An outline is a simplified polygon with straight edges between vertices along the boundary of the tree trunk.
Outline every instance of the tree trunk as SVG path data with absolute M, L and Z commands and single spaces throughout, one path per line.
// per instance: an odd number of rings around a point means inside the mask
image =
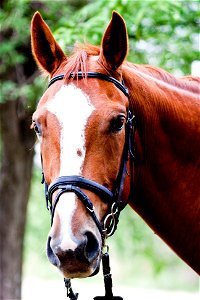
M 30 187 L 34 149 L 34 134 L 30 131 L 31 117 L 31 112 L 26 111 L 19 101 L 8 101 L 0 105 L 0 130 L 1 138 L 0 143 L 1 153 L 0 162 L 1 160 L 0 173 L 0 300 L 17 300 L 21 299 L 21 284 L 22 262 L 22 254 L 25 222 L 27 205 Z

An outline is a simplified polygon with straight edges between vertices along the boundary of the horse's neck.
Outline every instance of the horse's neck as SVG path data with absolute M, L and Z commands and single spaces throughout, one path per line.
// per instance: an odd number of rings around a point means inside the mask
M 130 93 L 130 102 L 136 115 L 139 133 L 145 148 L 150 147 L 153 152 L 159 150 L 162 145 L 165 146 L 162 159 L 158 157 L 155 158 L 160 160 L 163 165 L 163 158 L 165 161 L 173 159 L 179 162 L 187 167 L 188 163 L 192 163 L 196 164 L 199 160 L 200 134 L 200 124 L 199 120 L 200 114 L 199 92 L 200 82 L 183 79 L 177 80 L 171 75 L 163 71 L 163 75 L 159 69 L 151 69 L 152 75 L 149 74 L 149 68 L 146 72 L 136 69 L 129 69 L 128 76 L 125 75 Z M 151 153 L 145 153 L 145 159 L 150 161 L 154 158 Z M 192 146 L 195 141 L 196 147 Z
M 136 157 L 133 194 L 131 205 L 153 229 L 163 239 L 186 261 L 194 268 L 197 261 L 197 255 L 200 262 L 199 254 L 192 248 L 199 233 L 199 214 L 200 196 L 199 192 L 200 162 L 200 124 L 199 120 L 200 112 L 200 107 L 198 102 L 195 84 L 189 90 L 190 84 L 185 80 L 183 84 L 175 79 L 171 78 L 166 74 L 166 81 L 162 80 L 156 71 L 151 75 L 147 72 L 128 67 L 124 70 L 124 77 L 130 92 L 130 101 L 136 116 L 137 124 L 137 131 L 135 143 L 136 151 Z

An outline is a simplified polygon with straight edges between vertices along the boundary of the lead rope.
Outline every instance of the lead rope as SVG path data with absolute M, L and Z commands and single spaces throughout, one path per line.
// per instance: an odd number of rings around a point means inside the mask
M 103 247 L 107 250 L 102 254 L 102 264 L 104 280 L 105 294 L 105 296 L 98 296 L 94 297 L 94 300 L 123 300 L 123 298 L 119 296 L 113 296 L 112 287 L 113 287 L 112 282 L 112 277 L 110 265 L 109 253 L 109 249 L 108 245 Z M 78 293 L 74 293 L 72 289 L 71 282 L 71 280 L 69 279 L 64 278 L 65 288 L 66 286 L 67 292 L 67 297 L 71 300 L 77 300 L 78 298 Z
M 75 293 L 74 295 L 74 293 L 71 286 L 71 280 L 69 279 L 64 278 L 65 288 L 66 286 L 67 292 L 67 297 L 71 300 L 77 300 L 78 298 L 78 293 Z
M 113 287 L 112 282 L 112 274 L 109 272 L 111 271 L 110 266 L 109 251 L 109 247 L 107 246 L 103 247 L 106 249 L 105 253 L 103 253 L 102 258 L 102 265 L 104 278 L 105 296 L 98 296 L 94 297 L 94 300 L 123 300 L 123 298 L 119 296 L 113 296 L 112 287 Z

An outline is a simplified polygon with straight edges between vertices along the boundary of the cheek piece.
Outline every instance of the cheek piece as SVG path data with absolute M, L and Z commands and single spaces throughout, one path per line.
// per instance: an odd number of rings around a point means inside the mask
M 44 172 L 42 172 L 42 182 L 45 186 L 45 195 L 47 208 L 51 213 L 51 226 L 53 223 L 54 215 L 57 203 L 59 202 L 60 196 L 64 193 L 72 192 L 76 194 L 77 198 L 81 201 L 90 215 L 97 227 L 102 237 L 102 244 L 106 251 L 102 255 L 102 261 L 104 278 L 105 292 L 105 296 L 95 297 L 94 300 L 101 300 L 105 299 L 114 300 L 120 300 L 123 298 L 119 297 L 113 296 L 112 291 L 112 276 L 110 272 L 108 246 L 105 246 L 105 242 L 106 238 L 114 234 L 114 233 L 117 228 L 120 213 L 127 204 L 122 198 L 122 194 L 124 187 L 125 178 L 128 174 L 127 169 L 127 165 L 130 158 L 134 162 L 135 158 L 134 151 L 134 140 L 136 124 L 135 123 L 135 117 L 130 108 L 127 111 L 127 118 L 125 126 L 125 141 L 122 156 L 120 168 L 112 191 L 111 191 L 102 185 L 96 182 L 80 176 L 62 176 L 57 178 L 49 186 L 45 180 Z M 89 72 L 85 73 L 79 72 L 77 73 L 71 73 L 70 78 L 74 79 L 78 78 L 81 79 L 85 77 L 90 78 L 96 78 L 110 82 L 123 92 L 125 96 L 129 97 L 128 90 L 123 83 L 108 75 L 96 72 Z M 98 219 L 95 213 L 95 209 L 92 203 L 85 193 L 81 190 L 82 188 L 92 192 L 99 196 L 101 200 L 109 205 L 109 213 L 104 217 L 102 222 Z M 67 291 L 67 297 L 72 300 L 78 299 L 78 294 L 74 294 L 71 285 L 71 280 L 64 278 L 65 284 Z M 48 88 L 55 82 L 59 80 L 63 80 L 65 75 L 63 73 L 52 78 L 48 84 Z M 54 202 L 51 200 L 55 191 L 58 191 Z M 131 168 L 133 165 L 131 162 Z

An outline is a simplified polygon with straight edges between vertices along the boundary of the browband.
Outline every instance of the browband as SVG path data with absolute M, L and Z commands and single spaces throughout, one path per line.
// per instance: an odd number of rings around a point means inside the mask
M 96 78 L 113 83 L 114 85 L 124 93 L 124 95 L 128 97 L 129 96 L 128 89 L 128 88 L 124 86 L 125 85 L 113 77 L 107 75 L 102 73 L 96 72 L 86 72 L 88 73 L 79 72 L 75 73 L 71 72 L 69 78 L 83 78 L 87 77 L 88 78 Z M 48 88 L 56 81 L 64 79 L 65 75 L 66 74 L 59 74 L 51 79 L 48 84 Z

